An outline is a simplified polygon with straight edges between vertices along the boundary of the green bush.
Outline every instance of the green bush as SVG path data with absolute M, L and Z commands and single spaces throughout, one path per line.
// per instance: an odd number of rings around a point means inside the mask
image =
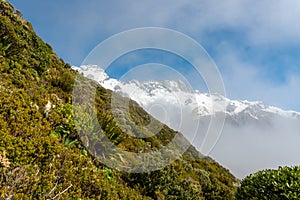
M 256 199 L 263 199 L 270 200 L 268 199 L 277 200 L 283 200 L 300 199 L 300 166 L 293 167 L 280 167 L 276 170 L 267 169 L 267 170 L 260 171 L 247 177 L 242 181 L 240 186 L 237 191 L 236 198 L 241 200 Z

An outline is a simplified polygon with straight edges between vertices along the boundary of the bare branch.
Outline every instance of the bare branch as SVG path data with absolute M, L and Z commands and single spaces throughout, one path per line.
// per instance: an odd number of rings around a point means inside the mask
M 72 187 L 73 185 L 72 184 L 69 186 L 63 191 L 58 194 L 54 197 L 51 199 L 54 199 L 58 197 L 64 193 Z

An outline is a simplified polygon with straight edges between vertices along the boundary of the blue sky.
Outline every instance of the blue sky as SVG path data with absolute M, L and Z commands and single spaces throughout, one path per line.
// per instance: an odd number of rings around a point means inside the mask
M 64 0 L 42 1 L 38 0 L 24 1 L 10 0 L 12 4 L 23 13 L 24 17 L 29 20 L 40 37 L 52 46 L 59 56 L 72 65 L 79 65 L 93 48 L 101 42 L 112 35 L 128 29 L 151 26 L 169 28 L 179 31 L 193 38 L 205 48 L 218 67 L 224 80 L 227 97 L 234 99 L 257 100 L 286 109 L 300 110 L 300 27 L 299 23 L 300 15 L 300 1 L 294 0 L 280 0 L 276 1 L 268 0 L 255 1 L 245 0 L 230 0 L 226 1 L 214 0 L 189 0 L 185 1 L 167 0 L 163 1 L 149 0 L 140 1 L 118 0 L 107 1 L 101 0 Z

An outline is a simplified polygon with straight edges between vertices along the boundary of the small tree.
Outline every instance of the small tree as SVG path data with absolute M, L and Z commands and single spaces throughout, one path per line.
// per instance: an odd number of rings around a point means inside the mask
M 300 166 L 296 166 L 294 167 L 280 167 L 276 170 L 271 170 L 271 169 L 260 171 L 256 173 L 249 176 L 242 180 L 241 185 L 237 190 L 236 199 L 242 200 L 247 199 L 266 199 L 279 200 L 289 199 L 287 200 L 294 199 L 300 199 Z

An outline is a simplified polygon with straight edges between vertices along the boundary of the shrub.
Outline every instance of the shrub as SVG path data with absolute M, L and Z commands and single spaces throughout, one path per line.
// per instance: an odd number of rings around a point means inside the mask
M 300 199 L 300 166 L 293 167 L 280 167 L 276 170 L 269 169 L 260 171 L 254 174 L 252 174 L 247 177 L 241 182 L 241 186 L 238 188 L 236 196 L 237 199 L 245 200 L 248 199 L 270 199 L 274 200 L 295 199 Z

